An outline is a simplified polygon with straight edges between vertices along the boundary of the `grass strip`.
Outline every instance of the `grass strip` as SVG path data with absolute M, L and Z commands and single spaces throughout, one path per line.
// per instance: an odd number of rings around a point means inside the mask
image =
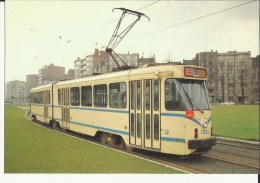
M 14 106 L 5 107 L 5 163 L 4 161 L 5 169 L 5 173 L 156 173 L 160 174 L 171 173 L 181 173 L 181 172 L 173 169 L 124 154 L 105 148 L 83 141 L 57 133 L 53 131 L 39 127 L 27 121 L 24 117 L 25 110 L 19 109 Z

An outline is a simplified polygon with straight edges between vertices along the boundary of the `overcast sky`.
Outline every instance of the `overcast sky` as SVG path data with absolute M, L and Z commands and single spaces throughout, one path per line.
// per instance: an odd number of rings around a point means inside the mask
M 35 1 L 15 1 L 7 0 L 5 8 L 6 53 L 5 68 L 5 80 L 8 81 L 16 79 L 21 80 L 25 80 L 27 74 L 37 74 L 41 66 L 52 64 L 60 66 L 65 66 L 67 72 L 69 68 L 74 68 L 74 62 L 78 57 L 83 58 L 87 55 L 93 54 L 95 48 L 99 48 L 106 47 L 121 15 L 121 10 L 115 10 L 112 13 L 112 8 L 122 7 L 133 10 L 139 10 L 151 18 L 150 22 L 144 16 L 130 31 L 114 51 L 117 53 L 139 53 L 141 56 L 148 57 L 155 54 L 156 62 L 164 62 L 169 56 L 172 61 L 180 61 L 194 58 L 196 53 L 206 51 L 216 50 L 219 52 L 225 52 L 233 50 L 242 51 L 251 51 L 251 56 L 254 57 L 259 53 L 259 1 L 254 2 L 178 26 L 175 25 L 251 1 L 155 1 Z M 133 16 L 127 16 L 122 26 L 126 26 L 126 24 L 133 20 Z M 164 28 L 174 26 L 167 29 Z

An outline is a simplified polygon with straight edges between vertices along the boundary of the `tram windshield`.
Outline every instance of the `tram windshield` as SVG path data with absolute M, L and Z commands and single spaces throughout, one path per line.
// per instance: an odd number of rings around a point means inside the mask
M 206 87 L 205 86 L 205 82 L 200 80 L 194 80 L 178 79 L 174 79 L 170 78 L 165 81 L 165 108 L 168 110 L 209 110 L 210 108 L 207 97 Z

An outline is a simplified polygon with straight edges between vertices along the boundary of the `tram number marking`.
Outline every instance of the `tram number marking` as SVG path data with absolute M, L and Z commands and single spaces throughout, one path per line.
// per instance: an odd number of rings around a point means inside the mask
M 209 131 L 207 130 L 201 130 L 201 135 L 205 135 L 209 134 Z

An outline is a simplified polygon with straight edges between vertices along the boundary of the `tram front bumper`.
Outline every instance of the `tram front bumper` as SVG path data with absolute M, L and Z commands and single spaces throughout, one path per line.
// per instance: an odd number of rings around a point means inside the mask
M 211 139 L 197 140 L 188 140 L 188 148 L 191 149 L 206 148 L 210 148 L 212 146 L 216 145 L 216 137 L 212 137 Z

